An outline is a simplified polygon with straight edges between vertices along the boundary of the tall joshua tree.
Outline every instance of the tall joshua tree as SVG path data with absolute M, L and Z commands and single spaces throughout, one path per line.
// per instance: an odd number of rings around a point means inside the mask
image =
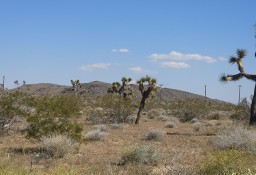
M 108 93 L 117 93 L 121 96 L 122 95 L 126 98 L 128 96 L 133 94 L 133 92 L 131 88 L 128 84 L 129 83 L 130 83 L 132 79 L 130 78 L 123 77 L 121 80 L 122 83 L 121 84 L 118 82 L 114 82 L 112 83 L 112 87 L 110 88 L 108 88 Z
M 236 56 L 231 56 L 229 60 L 229 63 L 233 64 L 237 64 L 237 65 L 239 72 L 238 74 L 230 75 L 231 74 L 225 75 L 227 74 L 222 74 L 220 77 L 220 81 L 222 82 L 235 81 L 239 80 L 244 77 L 255 82 L 256 82 L 256 75 L 248 74 L 245 72 L 243 67 L 242 60 L 246 55 L 247 54 L 246 50 L 242 49 L 237 49 L 236 54 Z M 249 124 L 252 125 L 256 125 L 256 115 L 255 111 L 256 99 L 256 83 L 255 85 L 254 94 L 252 100 L 250 114 L 250 120 Z
M 155 92 L 157 88 L 156 85 L 156 79 L 154 78 L 152 78 L 148 76 L 144 77 L 141 78 L 141 79 L 137 81 L 138 86 L 139 84 L 139 89 L 141 93 L 142 97 L 136 119 L 135 124 L 139 124 L 140 116 L 141 118 L 141 113 L 144 108 L 146 100 L 146 99 L 150 97 L 150 95 L 153 96 L 155 95 Z M 145 83 L 147 82 L 148 86 L 147 84 L 146 89 L 144 84 Z

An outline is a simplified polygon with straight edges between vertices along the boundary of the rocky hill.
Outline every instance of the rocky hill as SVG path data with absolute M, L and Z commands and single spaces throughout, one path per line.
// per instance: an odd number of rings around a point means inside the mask
M 25 85 L 13 90 L 17 90 L 23 92 L 36 95 L 51 94 L 68 94 L 73 93 L 73 89 L 72 86 L 67 86 L 54 84 L 46 83 L 40 83 L 38 84 L 31 84 Z M 205 99 L 205 97 L 200 95 L 195 94 L 179 90 L 177 90 L 169 88 L 159 88 L 157 92 L 157 99 L 162 100 L 167 100 L 169 101 L 181 99 L 189 99 L 194 98 L 201 99 Z M 93 81 L 93 82 L 81 84 L 82 88 L 86 90 L 86 92 L 84 96 L 92 98 L 99 96 L 102 96 L 107 94 L 107 89 L 112 86 L 110 85 L 112 84 L 97 81 Z M 131 85 L 137 95 L 137 97 L 141 97 L 137 85 Z M 217 100 L 207 98 L 207 100 L 211 101 L 215 101 Z

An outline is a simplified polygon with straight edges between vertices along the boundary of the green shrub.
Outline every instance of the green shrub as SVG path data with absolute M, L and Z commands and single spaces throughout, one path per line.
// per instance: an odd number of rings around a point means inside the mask
M 248 173 L 248 169 L 252 170 L 250 171 L 255 171 L 255 162 L 256 164 L 255 157 L 254 157 L 247 153 L 240 150 L 231 149 L 227 150 L 215 151 L 208 154 L 200 163 L 198 167 L 198 171 L 197 174 L 202 175 L 222 175 L 220 174 L 226 175 L 239 174 L 243 174 Z M 251 168 L 254 167 L 254 169 Z
M 98 97 L 95 101 L 93 105 L 94 110 L 91 111 L 87 120 L 90 121 L 95 124 L 106 123 L 121 123 L 128 122 L 128 120 L 129 116 L 133 113 L 135 108 L 134 107 L 132 103 L 132 99 L 128 98 L 123 98 L 114 94 L 109 94 L 107 95 L 102 97 Z
M 22 117 L 26 115 L 28 111 L 28 106 L 29 98 L 30 98 L 27 94 L 16 91 L 14 92 L 2 92 L 0 95 L 0 133 L 3 134 L 7 128 L 8 130 L 15 121 L 15 117 L 18 116 Z
M 42 136 L 46 136 L 56 134 L 65 134 L 69 137 L 73 139 L 77 140 L 81 139 L 82 126 L 75 121 L 76 118 L 79 117 L 79 111 L 81 110 L 82 100 L 78 96 L 70 95 L 56 95 L 54 96 L 45 96 L 37 98 L 34 102 L 35 113 L 34 112 L 27 116 L 27 120 L 29 124 L 27 131 L 27 138 L 41 138 Z
M 136 147 L 133 148 L 125 151 L 122 155 L 122 160 L 125 162 L 129 162 L 143 164 L 154 164 L 158 163 L 160 159 L 155 146 L 151 145 L 143 147 L 134 146 Z

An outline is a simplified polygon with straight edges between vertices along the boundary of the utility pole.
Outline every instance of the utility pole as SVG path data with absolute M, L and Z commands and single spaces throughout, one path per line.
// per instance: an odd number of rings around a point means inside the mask
M 241 99 L 241 87 L 243 86 L 239 85 L 239 96 L 238 105 L 240 105 Z
M 207 85 L 205 85 L 205 99 L 207 96 Z
M 160 101 L 162 101 L 162 92 L 161 94 L 162 90 L 162 87 L 165 85 L 161 84 L 159 85 L 160 87 Z
M 5 84 L 4 86 L 5 80 L 5 76 L 3 76 L 3 80 L 1 85 L 0 83 L 0 90 L 2 87 L 3 91 L 5 88 Z

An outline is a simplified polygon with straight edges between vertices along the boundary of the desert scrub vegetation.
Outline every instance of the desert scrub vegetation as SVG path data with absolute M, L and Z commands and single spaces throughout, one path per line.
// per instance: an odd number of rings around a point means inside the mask
M 6 92 L 2 91 L 0 95 L 0 134 L 4 134 L 9 128 L 10 130 L 11 125 L 14 123 L 17 116 L 22 117 L 26 116 L 28 114 L 29 110 L 28 105 L 30 105 L 30 98 L 27 94 L 15 91 L 16 92 Z
M 171 121 L 165 123 L 165 128 L 174 128 L 176 125 L 177 124 Z
M 153 145 L 148 145 L 150 146 L 146 146 L 142 147 L 136 146 L 130 149 L 126 150 L 123 152 L 121 157 L 124 162 L 126 163 L 131 162 L 131 163 L 148 164 L 155 164 L 159 163 L 160 159 L 160 157 L 157 152 L 157 148 Z
M 79 111 L 81 111 L 83 102 L 81 98 L 77 96 L 71 95 L 55 95 L 51 96 L 43 96 L 35 98 L 33 102 L 33 106 L 35 111 L 27 116 L 27 121 L 29 125 L 27 129 L 27 138 L 33 138 L 40 139 L 41 137 L 56 134 L 64 134 L 73 139 L 77 140 L 81 139 L 82 126 L 75 120 L 80 116 Z
M 247 152 L 255 152 L 256 148 L 256 131 L 252 129 L 253 130 L 246 129 L 244 126 L 240 125 L 234 125 L 236 126 L 231 126 L 225 129 L 221 130 L 218 134 L 216 141 L 213 143 L 215 148 L 222 149 L 233 149 L 231 148 L 241 149 Z
M 256 171 L 255 163 L 256 163 L 255 155 L 249 154 L 246 152 L 242 150 L 232 149 L 228 149 L 226 150 L 219 150 L 210 152 L 204 159 L 202 159 L 197 167 L 197 171 L 196 174 L 201 175 L 221 175 L 219 174 L 228 175 L 233 175 L 231 174 L 238 175 L 246 175 L 246 174 L 251 172 L 253 175 Z
M 92 141 L 96 141 L 100 140 L 105 136 L 106 136 L 107 133 L 104 131 L 98 130 L 100 129 L 94 129 L 96 130 L 92 130 L 86 133 L 85 138 L 87 140 Z
M 210 114 L 213 111 L 221 111 L 228 112 L 236 110 L 236 106 L 232 104 L 220 102 L 210 102 L 206 100 L 202 99 L 187 99 L 185 100 L 177 100 L 169 102 L 167 102 L 162 106 L 166 111 L 170 111 L 171 115 L 177 118 L 182 122 L 189 122 L 194 118 L 203 119 L 207 119 L 208 115 L 206 114 Z
M 129 116 L 131 116 L 134 110 L 135 109 L 131 98 L 125 98 L 121 97 L 121 98 L 115 94 L 109 94 L 101 97 L 97 97 L 93 104 L 91 104 L 93 110 L 90 111 L 86 120 L 94 124 L 124 123 L 129 122 Z
M 52 158 L 62 158 L 66 156 L 67 154 L 71 154 L 75 152 L 75 141 L 71 139 L 65 135 L 54 135 L 50 136 L 45 136 L 40 139 L 40 143 L 42 147 Z
M 150 129 L 146 134 L 144 137 L 144 140 L 152 141 L 151 140 L 157 141 L 162 139 L 165 134 L 165 132 L 158 129 Z

